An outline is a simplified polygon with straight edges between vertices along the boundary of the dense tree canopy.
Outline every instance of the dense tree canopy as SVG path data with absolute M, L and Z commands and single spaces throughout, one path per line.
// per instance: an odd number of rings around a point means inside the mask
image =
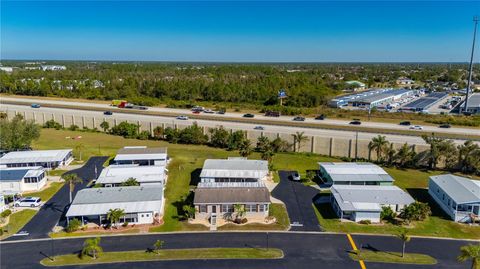
M 40 127 L 30 120 L 24 120 L 21 115 L 17 115 L 11 120 L 5 119 L 7 118 L 0 119 L 0 148 L 3 150 L 19 150 L 29 148 L 31 143 L 35 140 L 39 138 L 40 134 Z

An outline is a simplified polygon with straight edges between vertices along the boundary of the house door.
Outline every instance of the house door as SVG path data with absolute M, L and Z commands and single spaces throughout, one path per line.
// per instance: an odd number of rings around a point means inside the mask
M 216 214 L 212 214 L 211 217 L 211 224 L 212 226 L 216 226 L 216 218 L 217 218 Z
M 217 206 L 212 206 L 212 213 L 215 213 L 213 214 L 217 213 L 216 208 L 217 210 Z

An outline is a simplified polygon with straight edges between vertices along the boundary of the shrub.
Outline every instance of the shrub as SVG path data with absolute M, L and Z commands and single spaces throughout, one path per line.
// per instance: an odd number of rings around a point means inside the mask
M 370 225 L 371 223 L 371 221 L 369 220 L 362 220 L 357 223 L 361 224 Z
M 63 128 L 61 124 L 57 122 L 52 119 L 50 120 L 45 122 L 43 126 L 45 128 L 53 128 L 57 130 L 61 129 Z
M 123 136 L 125 138 L 136 138 L 138 135 L 138 126 L 135 124 L 124 121 L 117 125 L 112 128 L 111 129 L 111 133 L 115 135 Z
M 406 222 L 415 221 L 420 221 L 424 220 L 429 216 L 431 215 L 431 210 L 428 204 L 426 203 L 419 202 L 415 202 L 405 207 L 404 207 L 400 215 Z
M 248 222 L 247 218 L 242 218 L 244 219 L 241 219 L 240 223 L 243 224 L 247 223 Z
M 381 220 L 391 221 L 396 217 L 396 213 L 391 209 L 392 208 L 388 206 L 384 206 L 383 205 L 381 214 L 380 216 Z
M 75 219 L 70 220 L 65 230 L 68 233 L 74 232 L 78 230 L 79 230 L 80 226 L 81 228 L 82 223 L 79 219 L 73 218 Z
M 122 227 L 127 227 L 129 224 L 126 220 L 122 225 Z
M 150 137 L 150 132 L 146 131 L 143 131 L 139 133 L 137 138 L 141 140 L 148 140 Z
M 12 213 L 10 209 L 7 209 L 3 211 L 0 215 L 0 217 L 4 218 L 8 217 Z
M 71 127 L 67 128 L 71 131 L 77 131 L 79 128 L 79 126 L 73 124 L 69 126 Z

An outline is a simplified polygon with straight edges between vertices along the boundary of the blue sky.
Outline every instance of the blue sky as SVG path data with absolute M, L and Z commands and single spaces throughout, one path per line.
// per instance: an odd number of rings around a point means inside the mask
M 198 1 L 191 2 L 141 1 L 9 1 L 1 0 L 1 59 L 48 59 L 186 61 L 325 62 L 396 62 L 400 61 L 423 62 L 468 61 L 473 33 L 472 17 L 480 14 L 480 5 L 478 1 L 382 1 L 367 2 L 359 1 L 342 1 L 334 2 L 316 1 L 304 2 L 268 1 L 264 2 L 216 1 L 212 2 Z

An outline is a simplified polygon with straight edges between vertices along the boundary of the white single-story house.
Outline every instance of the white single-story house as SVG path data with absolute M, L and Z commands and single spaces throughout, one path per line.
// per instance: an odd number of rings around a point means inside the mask
M 0 166 L 7 167 L 28 167 L 41 166 L 46 169 L 53 169 L 61 167 L 66 166 L 73 161 L 72 149 L 63 149 L 61 150 L 43 150 L 21 151 L 16 151 L 10 152 L 4 155 L 0 159 Z
M 113 187 L 120 186 L 124 182 L 130 178 L 135 178 L 138 183 L 142 186 L 157 185 L 165 185 L 166 177 L 166 168 L 163 166 L 150 166 L 128 165 L 110 165 L 102 170 L 101 174 L 96 181 L 96 184 L 100 184 L 102 187 Z
M 394 180 L 387 172 L 377 165 L 371 163 L 359 162 L 319 162 L 319 175 L 326 185 L 392 185 Z
M 414 202 L 414 199 L 406 192 L 395 186 L 375 186 L 371 185 L 365 186 L 343 185 L 334 185 L 331 189 L 331 200 L 332 206 L 339 218 L 351 220 L 357 222 L 367 220 L 376 223 L 380 222 L 380 215 L 382 211 L 382 207 L 386 206 L 391 207 L 393 211 L 398 213 L 406 206 Z
M 235 205 L 239 205 L 243 207 L 245 215 L 243 216 L 249 221 L 263 222 L 269 214 L 270 196 L 269 189 L 260 182 L 247 182 L 243 183 L 220 183 L 216 186 L 212 186 L 210 183 L 206 183 L 203 187 L 201 182 L 195 192 L 194 200 L 195 212 L 195 219 L 206 222 L 214 226 L 224 224 L 235 217 Z
M 118 152 L 114 159 L 114 164 L 134 164 L 144 166 L 157 165 L 166 166 L 168 159 L 167 152 L 167 148 L 163 147 L 155 148 L 148 148 L 145 146 L 130 146 L 122 148 Z
M 0 194 L 9 195 L 20 194 L 26 191 L 37 191 L 44 187 L 47 181 L 44 168 L 39 166 L 35 167 L 15 168 L 0 168 Z
M 264 160 L 248 160 L 245 158 L 230 158 L 226 159 L 206 159 L 200 175 L 201 182 L 242 182 L 257 182 L 267 178 L 269 174 L 268 166 L 268 162 Z
M 121 218 L 120 223 L 128 222 L 130 224 L 152 224 L 155 220 L 159 221 L 163 213 L 163 186 L 154 187 L 132 186 L 130 187 L 91 188 L 78 191 L 73 201 L 66 214 L 67 222 L 75 218 L 82 220 L 83 223 L 87 222 L 99 224 L 99 225 L 108 223 L 107 212 L 111 209 L 121 209 L 125 211 L 125 216 Z
M 430 176 L 428 191 L 433 200 L 450 216 L 450 218 L 456 222 L 471 222 L 473 217 L 478 217 L 480 214 L 480 181 L 454 175 L 450 174 L 444 174 L 446 175 Z

